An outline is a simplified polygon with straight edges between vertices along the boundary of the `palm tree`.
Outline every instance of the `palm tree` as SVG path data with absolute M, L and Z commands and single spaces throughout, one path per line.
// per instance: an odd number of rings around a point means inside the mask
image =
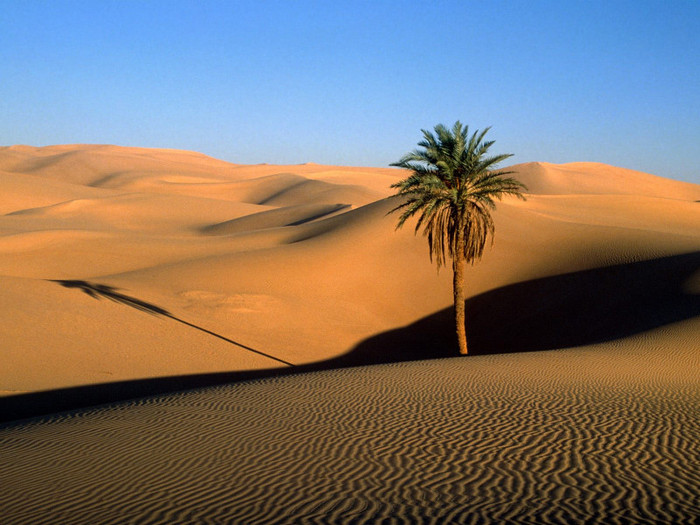
M 460 354 L 468 354 L 465 324 L 465 305 L 464 274 L 467 261 L 472 264 L 481 258 L 488 236 L 493 243 L 494 223 L 490 211 L 495 209 L 495 199 L 501 200 L 504 195 L 512 195 L 524 200 L 522 193 L 527 188 L 515 179 L 507 176 L 514 172 L 496 170 L 496 165 L 513 154 L 487 155 L 494 141 L 483 141 L 490 127 L 468 136 L 468 128 L 457 121 L 451 130 L 440 124 L 434 127 L 435 134 L 422 129 L 424 139 L 418 143 L 419 148 L 390 165 L 410 170 L 410 176 L 391 186 L 398 189 L 397 195 L 406 197 L 404 202 L 389 212 L 402 211 L 396 228 L 400 228 L 411 216 L 418 215 L 415 233 L 423 226 L 423 234 L 427 236 L 431 262 L 435 256 L 438 268 L 445 264 L 448 256 L 452 260 L 454 305 L 457 338 Z

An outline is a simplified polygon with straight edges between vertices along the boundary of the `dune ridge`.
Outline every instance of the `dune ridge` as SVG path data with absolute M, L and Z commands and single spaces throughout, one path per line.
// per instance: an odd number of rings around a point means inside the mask
M 146 318 L 132 324 L 133 313 L 69 289 L 50 289 L 52 280 L 82 280 L 116 289 L 164 309 L 193 324 L 299 365 L 338 358 L 368 338 L 403 327 L 449 308 L 451 301 L 450 272 L 437 272 L 428 258 L 424 239 L 407 228 L 395 232 L 395 217 L 387 214 L 396 205 L 390 185 L 404 175 L 397 169 L 339 167 L 310 164 L 290 166 L 232 164 L 192 152 L 97 145 L 67 145 L 43 147 L 13 146 L 0 149 L 0 214 L 0 274 L 8 300 L 0 304 L 4 370 L 0 374 L 0 391 L 30 391 L 102 382 L 106 378 L 124 380 L 182 373 L 249 369 L 260 367 L 231 351 L 201 360 L 191 349 L 201 346 L 201 334 L 180 333 L 181 344 L 173 348 L 167 323 Z M 497 241 L 481 263 L 468 270 L 468 298 L 529 280 L 699 251 L 700 247 L 700 187 L 629 170 L 592 163 L 554 164 L 530 163 L 510 167 L 530 188 L 527 202 L 505 199 L 496 213 Z M 61 355 L 76 355 L 76 348 L 99 348 L 99 365 L 78 366 Z M 142 356 L 123 362 L 127 346 L 144 355 L 172 356 L 161 364 Z M 77 328 L 63 319 L 62 311 L 72 311 L 95 328 Z M 33 370 L 19 357 L 28 355 L 32 363 L 44 360 L 48 372 Z M 35 317 L 18 322 L 17 304 Z M 644 282 L 631 284 L 643 292 Z
M 509 167 L 531 188 L 526 202 L 506 198 L 497 208 L 495 245 L 467 273 L 467 331 L 474 356 L 453 359 L 451 274 L 430 264 L 425 239 L 406 228 L 396 232 L 392 184 L 404 175 L 399 170 L 313 165 L 286 166 L 232 164 L 192 152 L 97 145 L 0 147 L 0 470 L 3 474 L 0 508 L 3 523 L 221 523 L 360 523 L 385 521 L 479 523 L 695 523 L 700 517 L 700 428 L 697 417 L 700 383 L 700 186 L 596 163 L 529 163 Z

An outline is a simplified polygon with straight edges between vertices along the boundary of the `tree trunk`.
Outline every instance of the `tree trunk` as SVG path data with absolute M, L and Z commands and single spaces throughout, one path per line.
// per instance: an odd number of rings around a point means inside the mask
M 464 355 L 468 354 L 465 324 L 465 304 L 464 275 L 466 260 L 464 254 L 464 248 L 465 240 L 462 235 L 458 239 L 453 262 L 453 282 L 454 308 L 456 331 L 457 340 L 460 354 Z

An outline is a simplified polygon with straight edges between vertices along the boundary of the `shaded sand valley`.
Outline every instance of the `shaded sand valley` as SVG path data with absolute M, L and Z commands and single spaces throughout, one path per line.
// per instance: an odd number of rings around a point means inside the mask
M 325 166 L 235 165 L 192 152 L 109 146 L 0 147 L 0 422 L 1 523 L 309 523 L 413 521 L 443 523 L 694 523 L 700 515 L 700 421 L 700 186 L 596 163 L 528 163 L 511 167 L 529 188 L 527 202 L 507 199 L 497 206 L 495 244 L 480 263 L 467 269 L 467 332 L 473 356 L 457 359 L 451 317 L 451 274 L 430 264 L 425 239 L 408 227 L 396 232 L 391 185 L 404 175 L 398 170 Z

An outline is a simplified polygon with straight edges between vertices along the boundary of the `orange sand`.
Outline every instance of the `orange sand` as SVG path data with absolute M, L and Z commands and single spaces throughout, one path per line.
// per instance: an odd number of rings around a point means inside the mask
M 395 232 L 396 216 L 386 214 L 395 204 L 389 186 L 404 174 L 394 169 L 332 167 L 312 164 L 292 166 L 237 166 L 193 152 L 108 146 L 68 145 L 37 148 L 25 146 L 0 147 L 0 281 L 4 293 L 0 308 L 0 391 L 6 394 L 145 377 L 276 367 L 281 364 L 184 324 L 56 284 L 53 280 L 77 280 L 116 288 L 121 294 L 152 304 L 193 325 L 296 365 L 337 358 L 373 336 L 414 324 L 448 308 L 451 303 L 451 272 L 437 272 L 427 256 L 427 243 L 409 227 Z M 624 273 L 626 264 L 700 251 L 700 186 L 600 164 L 580 163 L 561 165 L 531 163 L 512 167 L 532 191 L 527 201 L 505 200 L 496 213 L 496 243 L 480 263 L 467 271 L 469 297 L 517 283 L 615 265 Z M 554 299 L 546 296 L 536 308 L 545 308 Z M 685 284 L 697 287 L 697 273 Z M 523 316 L 533 308 L 524 303 Z M 630 286 L 645 287 L 636 280 Z
M 425 240 L 407 228 L 395 232 L 390 185 L 404 175 L 397 170 L 319 166 L 238 166 L 190 152 L 104 146 L 0 147 L 0 422 L 1 520 L 5 523 L 292 523 L 440 522 L 451 523 L 695 523 L 700 517 L 699 406 L 700 382 L 700 187 L 601 164 L 525 164 L 512 167 L 531 190 L 527 201 L 505 200 L 496 211 L 496 243 L 481 263 L 468 269 L 467 332 L 474 356 L 332 370 L 261 379 L 275 373 L 456 355 L 451 317 L 451 275 L 430 265 Z M 141 399 L 22 421 L 7 421 L 34 414 L 134 397 Z M 229 381 L 229 385 L 177 393 L 172 391 Z

